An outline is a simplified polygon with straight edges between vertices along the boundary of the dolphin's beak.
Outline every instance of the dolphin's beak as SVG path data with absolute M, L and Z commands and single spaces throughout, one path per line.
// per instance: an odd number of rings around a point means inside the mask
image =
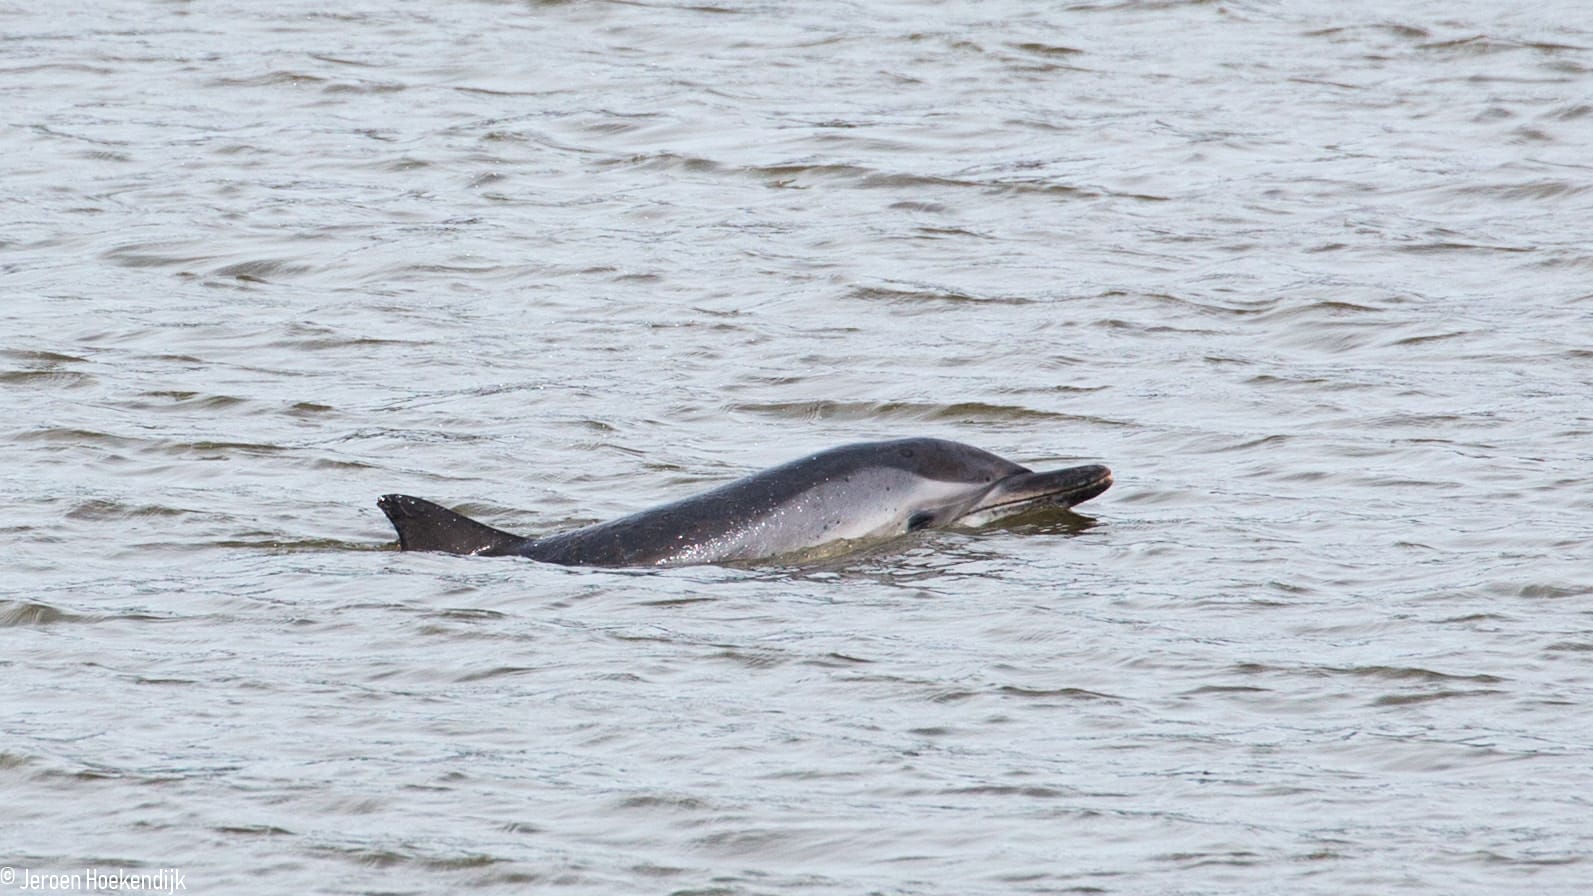
M 1101 465 L 1088 465 L 1047 472 L 1026 472 L 1011 476 L 997 483 L 958 523 L 965 525 L 980 525 L 1043 505 L 1068 508 L 1100 495 L 1113 484 L 1111 469 Z

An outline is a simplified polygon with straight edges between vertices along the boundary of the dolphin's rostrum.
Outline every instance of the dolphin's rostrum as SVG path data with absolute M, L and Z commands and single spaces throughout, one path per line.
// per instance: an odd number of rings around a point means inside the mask
M 1112 483 L 1111 470 L 1097 464 L 1038 473 L 974 447 L 940 439 L 912 438 L 841 446 L 742 478 L 703 493 L 615 520 L 540 538 L 527 538 L 500 531 L 425 500 L 404 495 L 385 495 L 377 502 L 397 530 L 401 549 L 496 556 L 517 555 L 555 564 L 616 567 L 665 566 L 746 561 L 821 553 L 829 546 L 859 547 L 921 529 L 980 525 L 1042 505 L 1070 507 L 1103 493 Z

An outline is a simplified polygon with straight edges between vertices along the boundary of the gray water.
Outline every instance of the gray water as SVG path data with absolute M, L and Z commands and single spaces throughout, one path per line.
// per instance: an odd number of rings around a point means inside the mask
M 1582 2 L 913 3 L 127 2 L 0 5 L 0 482 L 6 511 L 0 599 L 0 891 L 88 891 L 72 874 L 178 872 L 190 893 L 1585 893 L 1593 875 L 1593 81 L 1593 12 Z M 1118 485 L 1080 510 L 982 531 L 925 533 L 821 568 L 571 570 L 523 561 L 398 553 L 374 498 L 390 490 L 422 495 L 520 533 L 549 532 L 634 511 L 833 444 L 906 435 L 953 437 L 1034 467 L 1109 463 Z

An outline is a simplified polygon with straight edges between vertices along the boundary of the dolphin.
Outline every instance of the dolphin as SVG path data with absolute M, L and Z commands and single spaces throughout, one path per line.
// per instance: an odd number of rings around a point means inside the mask
M 397 530 L 400 549 L 491 556 L 518 555 L 553 564 L 611 567 L 659 567 L 789 558 L 808 559 L 869 545 L 922 529 L 981 525 L 1040 506 L 1071 507 L 1107 491 L 1114 480 L 1107 466 L 1089 465 L 1038 473 L 983 450 L 956 442 L 927 437 L 844 445 L 774 467 L 690 497 L 607 522 L 539 538 L 524 537 L 501 531 L 420 498 L 395 494 L 382 496 L 377 502 Z

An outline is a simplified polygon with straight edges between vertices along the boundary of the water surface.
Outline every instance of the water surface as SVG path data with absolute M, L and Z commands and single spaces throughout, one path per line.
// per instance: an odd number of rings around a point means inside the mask
M 0 9 L 0 394 L 6 571 L 0 593 L 5 866 L 40 873 L 181 868 L 191 892 L 926 893 L 1581 893 L 1591 876 L 1593 770 L 1593 492 L 1593 248 L 1593 21 L 1581 4 L 1406 3 L 732 4 L 458 2 L 445 4 L 128 2 Z M 934 533 L 821 567 L 615 572 L 395 552 L 376 495 L 418 493 L 517 532 L 547 532 L 628 513 L 833 444 L 918 434 L 963 440 L 1034 467 L 1107 462 L 1118 484 L 1081 511 L 976 533 Z

